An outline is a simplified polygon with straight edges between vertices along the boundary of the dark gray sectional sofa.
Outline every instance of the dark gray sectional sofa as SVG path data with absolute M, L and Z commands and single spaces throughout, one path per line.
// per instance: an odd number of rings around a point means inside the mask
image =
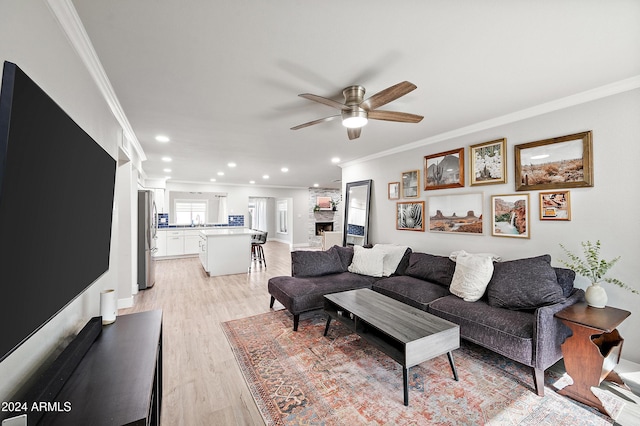
M 584 291 L 573 287 L 575 273 L 568 269 L 552 267 L 548 255 L 495 263 L 492 278 L 483 297 L 475 302 L 468 302 L 450 292 L 449 288 L 457 264 L 447 257 L 413 252 L 408 248 L 394 274 L 388 277 L 374 277 L 347 272 L 353 256 L 353 248 L 335 246 L 326 251 L 292 251 L 292 276 L 272 277 L 267 284 L 271 298 L 270 307 L 277 299 L 294 317 L 294 331 L 298 329 L 300 313 L 324 308 L 324 294 L 363 288 L 368 288 L 458 324 L 461 337 L 532 368 L 535 390 L 541 397 L 544 393 L 544 370 L 562 358 L 561 345 L 572 332 L 553 315 L 566 307 L 584 299 Z

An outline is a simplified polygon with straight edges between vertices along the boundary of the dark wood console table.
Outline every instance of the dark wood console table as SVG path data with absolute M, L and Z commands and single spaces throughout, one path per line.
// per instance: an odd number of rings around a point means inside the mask
M 622 386 L 626 386 L 622 380 L 614 370 L 619 361 L 624 340 L 615 328 L 630 315 L 628 311 L 607 306 L 603 308 L 596 308 L 590 307 L 585 303 L 577 303 L 559 312 L 555 315 L 572 330 L 573 335 L 562 344 L 562 349 L 566 371 L 573 380 L 573 384 L 557 391 L 561 394 L 596 408 L 605 414 L 609 415 L 602 403 L 591 391 L 592 386 L 599 386 L 603 380 L 611 381 Z
M 62 404 L 69 402 L 70 411 L 48 412 L 38 424 L 56 425 L 160 425 L 160 419 L 162 388 L 162 310 L 155 310 L 120 316 L 113 324 L 105 326 L 100 334 L 54 399 Z

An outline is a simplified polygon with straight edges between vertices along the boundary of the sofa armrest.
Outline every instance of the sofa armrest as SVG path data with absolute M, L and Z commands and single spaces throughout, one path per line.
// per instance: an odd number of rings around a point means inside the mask
M 534 313 L 535 317 L 533 332 L 533 363 L 535 368 L 546 369 L 562 358 L 561 344 L 572 334 L 569 328 L 553 315 L 569 306 L 584 300 L 584 291 L 581 289 L 574 289 L 570 295 L 564 302 L 538 308 Z

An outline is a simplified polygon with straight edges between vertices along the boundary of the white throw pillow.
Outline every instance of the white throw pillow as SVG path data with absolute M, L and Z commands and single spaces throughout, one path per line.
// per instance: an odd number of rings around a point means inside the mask
M 450 288 L 450 292 L 468 302 L 474 302 L 480 299 L 485 292 L 493 273 L 493 264 L 491 255 L 486 255 L 470 254 L 463 251 L 457 252 L 455 270 Z
M 348 269 L 349 272 L 376 277 L 382 277 L 384 269 L 383 267 L 384 259 L 384 253 L 378 250 L 368 249 L 356 245 L 354 248 L 354 254 L 352 262 Z
M 375 244 L 372 250 L 380 251 L 384 254 L 383 267 L 383 276 L 389 276 L 393 274 L 396 270 L 405 253 L 409 246 L 403 246 L 392 244 Z

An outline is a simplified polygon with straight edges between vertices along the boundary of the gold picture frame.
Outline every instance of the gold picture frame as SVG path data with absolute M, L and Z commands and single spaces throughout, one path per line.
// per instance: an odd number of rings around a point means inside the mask
M 411 171 L 403 172 L 401 176 L 401 192 L 402 198 L 415 198 L 419 197 L 420 193 L 420 170 L 412 170 Z
M 470 177 L 470 185 L 472 186 L 507 183 L 507 173 L 506 138 L 499 139 L 479 144 L 471 145 L 469 153 L 470 165 L 469 171 Z
M 528 192 L 524 194 L 519 194 L 491 195 L 491 208 L 492 236 L 503 237 L 521 238 L 530 239 L 530 205 Z
M 539 192 L 540 210 L 540 220 L 571 221 L 571 214 L 570 191 L 567 190 L 563 191 Z
M 396 202 L 396 230 L 407 230 L 424 232 L 425 228 L 424 212 L 425 212 L 425 201 L 411 201 L 407 202 Z
M 522 191 L 584 187 L 590 187 L 594 186 L 593 173 L 592 140 L 592 131 L 587 131 L 570 135 L 517 145 L 514 147 L 515 161 L 515 181 L 516 191 Z
M 396 200 L 400 198 L 400 182 L 391 182 L 389 183 L 388 184 L 388 199 L 391 200 Z

